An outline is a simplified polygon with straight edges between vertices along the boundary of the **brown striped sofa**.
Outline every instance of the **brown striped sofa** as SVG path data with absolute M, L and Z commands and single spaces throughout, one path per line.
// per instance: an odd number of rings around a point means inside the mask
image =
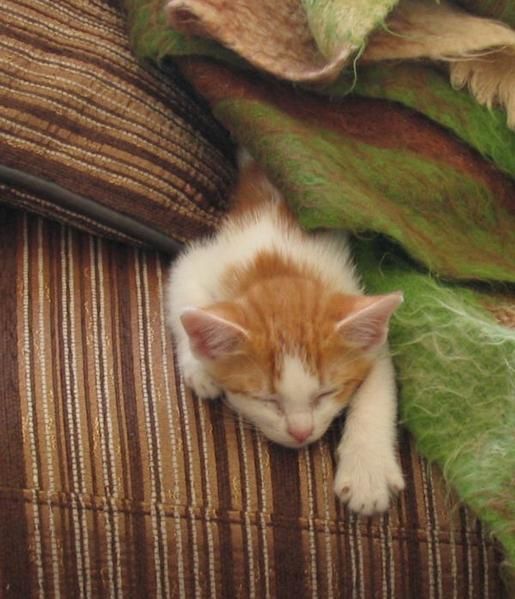
M 163 282 L 170 257 L 181 242 L 212 229 L 223 210 L 233 172 L 231 141 L 172 67 L 161 72 L 138 65 L 130 55 L 122 12 L 115 0 L 0 0 L 0 345 L 0 597 L 241 598 L 499 598 L 504 595 L 498 568 L 502 557 L 494 541 L 467 508 L 457 502 L 436 468 L 426 465 L 406 433 L 400 430 L 400 453 L 408 487 L 387 515 L 358 519 L 336 503 L 332 493 L 333 455 L 341 424 L 337 422 L 321 442 L 298 453 L 269 444 L 215 402 L 200 403 L 184 388 L 163 319 Z

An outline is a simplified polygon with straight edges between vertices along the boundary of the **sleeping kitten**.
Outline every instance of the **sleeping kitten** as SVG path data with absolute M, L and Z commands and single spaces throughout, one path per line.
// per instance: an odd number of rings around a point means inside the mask
M 247 157 L 242 159 L 240 179 L 234 193 L 232 209 L 215 236 L 191 244 L 172 266 L 167 293 L 169 323 L 176 341 L 179 364 L 187 383 L 200 399 L 215 398 L 224 392 L 229 405 L 273 441 L 290 448 L 300 448 L 319 439 L 342 409 L 348 407 L 344 433 L 337 450 L 338 462 L 334 486 L 336 494 L 353 510 L 367 515 L 387 509 L 391 494 L 403 490 L 404 482 L 395 454 L 396 391 L 392 364 L 387 352 L 386 340 L 390 316 L 403 300 L 401 292 L 378 296 L 364 296 L 351 261 L 345 236 L 340 233 L 306 233 L 300 228 L 279 194 L 256 164 Z

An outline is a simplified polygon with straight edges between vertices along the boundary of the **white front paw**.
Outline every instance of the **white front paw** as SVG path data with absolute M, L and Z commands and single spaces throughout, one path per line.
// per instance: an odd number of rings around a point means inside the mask
M 199 362 L 192 362 L 185 365 L 182 368 L 186 385 L 191 388 L 198 398 L 203 399 L 213 399 L 219 397 L 222 393 L 221 389 L 216 384 Z
M 381 455 L 354 450 L 346 447 L 339 450 L 339 460 L 335 476 L 334 487 L 335 492 L 342 502 L 347 503 L 349 508 L 353 511 L 364 515 L 368 515 L 385 511 L 389 506 L 391 496 L 404 489 L 404 482 L 401 470 L 397 462 L 393 451 L 389 451 Z

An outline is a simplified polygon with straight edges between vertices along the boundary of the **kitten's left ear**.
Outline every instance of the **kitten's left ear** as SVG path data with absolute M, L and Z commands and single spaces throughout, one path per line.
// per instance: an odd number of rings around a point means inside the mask
M 352 312 L 336 324 L 336 330 L 345 337 L 346 341 L 366 351 L 377 349 L 386 342 L 389 320 L 394 311 L 403 301 L 403 295 L 400 291 L 385 295 L 377 296 L 363 296 L 359 298 Z
M 247 335 L 246 330 L 231 319 L 219 309 L 186 308 L 182 312 L 180 318 L 183 326 L 189 338 L 191 349 L 197 357 L 205 359 L 214 359 L 235 350 L 239 344 Z

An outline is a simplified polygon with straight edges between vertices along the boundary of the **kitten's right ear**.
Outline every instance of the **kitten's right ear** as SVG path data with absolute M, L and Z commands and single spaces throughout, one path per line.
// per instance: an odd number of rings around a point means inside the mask
M 223 355 L 234 351 L 244 338 L 248 336 L 246 330 L 238 324 L 224 317 L 209 309 L 185 308 L 180 316 L 181 322 L 189 338 L 191 349 L 196 357 L 204 359 L 215 359 Z
M 363 296 L 357 297 L 353 310 L 342 320 L 338 323 L 336 329 L 350 343 L 366 351 L 376 350 L 386 342 L 390 317 L 403 301 L 403 295 L 400 291 L 384 295 L 376 296 Z

